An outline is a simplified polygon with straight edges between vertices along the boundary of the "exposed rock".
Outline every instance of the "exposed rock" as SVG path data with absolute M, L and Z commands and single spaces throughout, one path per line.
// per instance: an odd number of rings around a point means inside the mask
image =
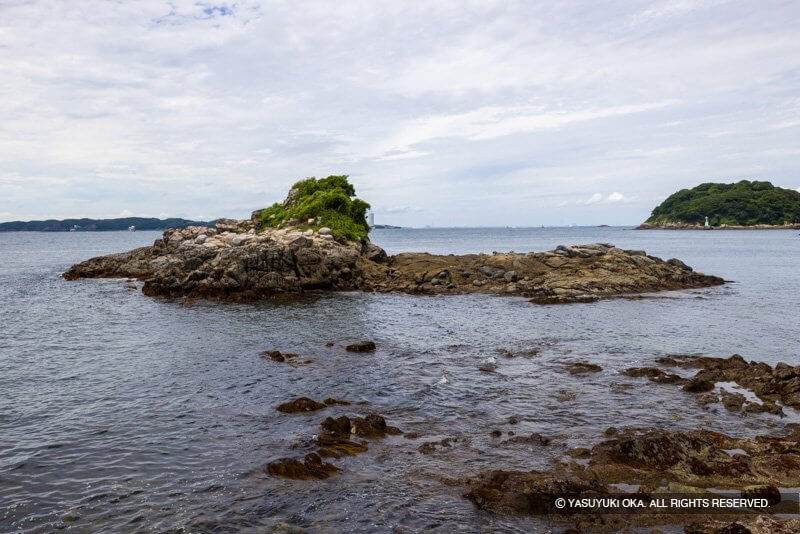
M 573 375 L 589 373 L 594 373 L 602 371 L 602 367 L 598 365 L 590 363 L 584 362 L 578 362 L 570 365 L 568 369 L 569 373 Z
M 328 404 L 323 404 L 306 397 L 301 397 L 293 401 L 284 403 L 277 406 L 276 409 L 284 413 L 305 413 L 317 411 L 326 408 Z
M 274 350 L 272 351 L 266 351 L 262 353 L 262 357 L 271 359 L 271 360 L 279 362 L 283 362 L 287 361 L 285 357 L 280 351 Z
M 724 283 L 722 279 L 693 272 L 674 262 L 670 263 L 635 251 L 625 251 L 606 244 L 563 246 L 551 252 L 533 253 L 478 254 L 459 256 L 440 256 L 423 253 L 405 253 L 390 257 L 373 243 L 339 242 L 322 229 L 312 236 L 297 230 L 269 228 L 255 234 L 251 220 L 234 224 L 226 221 L 221 232 L 205 227 L 191 227 L 167 230 L 152 246 L 91 259 L 71 267 L 63 276 L 67 279 L 107 277 L 131 278 L 145 281 L 143 291 L 146 295 L 174 297 L 182 296 L 244 301 L 314 290 L 335 290 L 396 291 L 419 294 L 489 293 L 526 296 L 534 303 L 549 304 L 584 302 L 633 293 L 712 286 Z M 237 232 L 245 226 L 251 227 L 246 233 Z
M 761 436 L 754 439 L 732 438 L 719 433 L 702 430 L 680 432 L 654 429 L 644 430 L 631 429 L 593 447 L 589 464 L 582 475 L 605 483 L 658 484 L 668 481 L 696 487 L 738 488 L 756 484 L 770 484 L 787 487 L 796 487 L 800 480 L 800 429 L 786 436 L 771 437 Z M 729 454 L 729 450 L 742 450 L 745 454 Z
M 706 379 L 696 377 L 685 383 L 683 389 L 688 392 L 697 393 L 702 392 L 706 392 L 710 391 L 714 389 L 714 382 Z
M 480 509 L 503 515 L 533 515 L 556 514 L 555 498 L 565 495 L 572 495 L 587 492 L 599 492 L 603 489 L 597 482 L 580 480 L 576 477 L 556 475 L 534 471 L 524 472 L 492 470 L 467 481 L 469 490 L 464 496 Z
M 360 353 L 369 352 L 374 352 L 376 349 L 376 344 L 372 341 L 363 341 L 352 344 L 345 346 L 346 350 L 350 352 Z
M 383 438 L 388 434 L 395 435 L 403 433 L 398 429 L 387 425 L 385 420 L 382 416 L 372 413 L 363 418 L 357 417 L 352 420 L 351 433 L 358 436 L 372 438 Z
M 728 411 L 738 412 L 741 411 L 746 399 L 745 400 L 745 396 L 739 393 L 732 393 L 727 391 L 726 389 L 722 388 L 720 393 L 723 405 Z
M 647 377 L 650 381 L 658 383 L 682 383 L 687 381 L 683 378 L 676 374 L 666 372 L 660 369 L 651 367 L 639 367 L 635 368 L 630 368 L 621 373 L 631 377 Z
M 750 515 L 718 513 L 713 519 L 689 514 L 664 514 L 655 509 L 628 514 L 604 514 L 598 511 L 584 514 L 579 510 L 566 512 L 555 507 L 555 498 L 564 496 L 601 497 L 607 493 L 620 493 L 617 484 L 622 483 L 653 489 L 639 491 L 637 495 L 657 497 L 659 493 L 703 493 L 706 488 L 726 488 L 747 498 L 765 498 L 772 506 L 782 501 L 778 487 L 797 487 L 800 481 L 800 429 L 796 428 L 785 436 L 759 436 L 753 439 L 735 438 L 711 431 L 672 431 L 657 429 L 629 429 L 615 432 L 613 437 L 590 448 L 578 448 L 567 451 L 566 456 L 577 460 L 558 462 L 551 472 L 490 470 L 465 481 L 469 489 L 465 496 L 481 509 L 507 515 L 547 515 L 551 521 L 564 521 L 569 513 L 569 520 L 590 531 L 616 532 L 627 531 L 636 526 L 686 523 L 686 532 L 739 532 L 729 529 L 734 517 L 753 532 L 792 532 L 798 521 L 783 523 Z
M 700 368 L 693 377 L 684 383 L 683 389 L 688 392 L 699 393 L 713 391 L 717 382 L 732 382 L 752 392 L 762 401 L 761 403 L 747 402 L 745 397 L 739 393 L 722 392 L 722 401 L 728 410 L 750 413 L 762 412 L 783 415 L 783 410 L 776 402 L 781 402 L 785 405 L 800 408 L 800 365 L 792 366 L 779 362 L 774 368 L 765 362 L 745 361 L 740 355 L 734 355 L 728 358 L 686 355 L 677 355 L 658 359 L 659 363 L 675 367 L 690 368 Z
M 266 470 L 270 475 L 286 478 L 298 480 L 326 479 L 340 470 L 337 467 L 329 463 L 323 462 L 320 456 L 315 453 L 310 453 L 305 456 L 304 461 L 287 458 L 275 461 L 268 464 Z

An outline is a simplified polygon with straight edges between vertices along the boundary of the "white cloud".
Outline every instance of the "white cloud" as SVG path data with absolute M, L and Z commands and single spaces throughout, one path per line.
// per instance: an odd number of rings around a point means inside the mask
M 392 213 L 394 224 L 552 224 L 581 222 L 588 212 L 605 212 L 609 223 L 636 223 L 648 216 L 654 199 L 710 179 L 762 178 L 793 188 L 798 167 L 797 128 L 800 111 L 800 37 L 793 22 L 800 17 L 800 4 L 744 1 L 672 2 L 657 0 L 611 4 L 599 9 L 589 0 L 551 4 L 528 2 L 349 2 L 334 6 L 323 0 L 308 0 L 301 10 L 285 3 L 244 0 L 216 5 L 190 0 L 143 0 L 136 2 L 18 0 L 0 4 L 0 211 L 22 219 L 40 216 L 44 205 L 52 217 L 98 216 L 121 212 L 211 215 L 188 218 L 245 217 L 256 208 L 282 198 L 291 182 L 306 176 L 348 173 L 377 213 Z M 422 210 L 388 211 L 413 206 Z
M 585 204 L 595 204 L 603 201 L 603 195 L 599 193 L 594 193 L 589 199 L 585 201 Z
M 119 217 L 132 217 L 134 214 L 131 210 L 127 209 L 123 209 L 119 214 Z

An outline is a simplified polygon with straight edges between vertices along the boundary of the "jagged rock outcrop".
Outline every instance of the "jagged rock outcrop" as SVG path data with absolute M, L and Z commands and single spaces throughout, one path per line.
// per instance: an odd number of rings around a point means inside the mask
M 258 234 L 251 220 L 239 221 L 224 220 L 217 228 L 197 227 L 166 231 L 152 246 L 91 259 L 71 267 L 63 276 L 67 279 L 106 277 L 129 277 L 144 280 L 143 292 L 148 295 L 173 297 L 182 296 L 230 300 L 251 300 L 318 289 L 335 290 L 397 291 L 421 294 L 459 293 L 488 293 L 525 296 L 543 304 L 582 301 L 633 293 L 712 286 L 724 283 L 720 278 L 697 273 L 679 260 L 662 260 L 640 251 L 623 250 L 608 244 L 561 246 L 552 251 L 539 253 L 476 254 L 459 256 L 443 256 L 424 253 L 405 253 L 390 257 L 379 247 L 371 243 L 339 240 L 321 230 L 266 229 Z

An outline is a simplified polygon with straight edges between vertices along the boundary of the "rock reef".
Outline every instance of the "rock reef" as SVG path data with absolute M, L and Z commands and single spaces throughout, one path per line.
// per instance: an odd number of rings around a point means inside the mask
M 752 532 L 749 530 L 723 530 L 737 520 L 748 525 L 768 524 L 776 530 L 751 530 L 768 532 L 791 532 L 799 521 L 780 522 L 751 512 L 737 511 L 716 514 L 713 518 L 695 514 L 665 514 L 654 509 L 628 514 L 604 513 L 600 510 L 585 512 L 556 506 L 556 497 L 599 497 L 624 493 L 618 486 L 622 484 L 632 488 L 632 495 L 648 500 L 663 494 L 702 495 L 722 490 L 743 498 L 766 498 L 771 511 L 793 511 L 791 500 L 783 502 L 780 489 L 800 486 L 800 429 L 792 426 L 788 434 L 781 436 L 758 436 L 754 438 L 736 438 L 706 430 L 680 431 L 635 428 L 612 432 L 612 437 L 588 449 L 568 450 L 566 456 L 580 459 L 560 461 L 551 471 L 525 471 L 489 470 L 465 481 L 468 491 L 464 496 L 480 509 L 503 515 L 548 515 L 553 521 L 576 524 L 578 531 L 625 532 L 636 526 L 664 524 L 686 524 L 686 532 Z
M 663 260 L 640 251 L 618 249 L 610 244 L 560 246 L 550 252 L 475 254 L 458 256 L 421 253 L 403 253 L 390 257 L 379 247 L 366 240 L 362 242 L 338 240 L 329 234 L 309 229 L 301 232 L 287 228 L 256 230 L 253 221 L 221 220 L 216 228 L 194 227 L 167 230 L 153 245 L 126 252 L 94 258 L 72 266 L 63 276 L 68 280 L 83 278 L 134 278 L 144 281 L 143 291 L 147 296 L 196 297 L 223 300 L 246 301 L 318 290 L 354 290 L 424 294 L 484 293 L 523 296 L 542 304 L 588 301 L 627 294 L 703 287 L 724 284 L 721 278 L 697 273 L 678 259 Z

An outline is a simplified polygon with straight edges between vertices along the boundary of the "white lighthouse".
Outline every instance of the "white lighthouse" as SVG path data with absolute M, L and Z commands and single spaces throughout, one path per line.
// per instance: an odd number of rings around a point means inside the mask
M 370 227 L 374 227 L 375 226 L 374 217 L 374 213 L 372 212 L 371 211 L 368 215 L 368 223 Z
M 705 221 L 704 225 L 705 227 L 709 227 L 709 220 L 708 216 L 705 216 Z

